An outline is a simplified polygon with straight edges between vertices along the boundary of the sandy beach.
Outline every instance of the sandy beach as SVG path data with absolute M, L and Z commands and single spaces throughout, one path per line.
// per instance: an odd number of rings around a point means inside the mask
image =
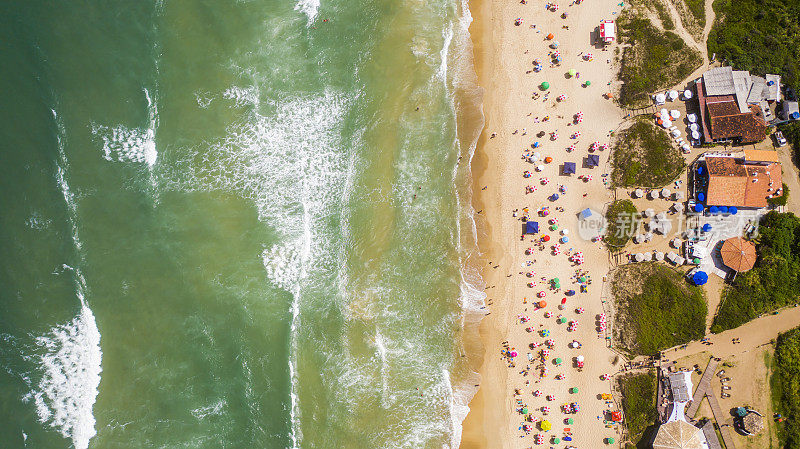
M 605 423 L 602 413 L 617 407 L 600 399 L 600 393 L 611 393 L 611 382 L 601 377 L 615 372 L 615 353 L 607 346 L 606 331 L 598 332 L 598 317 L 604 313 L 604 277 L 610 268 L 607 253 L 601 243 L 583 239 L 577 235 L 578 212 L 588 207 L 600 214 L 611 197 L 603 174 L 608 174 L 608 149 L 589 152 L 592 142 L 610 145 L 610 132 L 620 124 L 625 113 L 603 95 L 612 90 L 615 73 L 613 44 L 605 51 L 594 44 L 594 31 L 603 19 L 615 19 L 621 8 L 616 1 L 604 0 L 562 5 L 557 11 L 547 10 L 544 2 L 504 2 L 486 0 L 469 3 L 474 22 L 471 26 L 479 84 L 485 89 L 484 108 L 486 123 L 473 160 L 474 186 L 481 249 L 485 258 L 484 278 L 487 286 L 487 315 L 480 325 L 485 352 L 480 388 L 470 405 L 471 410 L 463 425 L 462 449 L 534 447 L 536 434 L 542 434 L 547 445 L 566 436 L 573 441 L 561 443 L 578 447 L 600 447 L 608 437 L 619 439 L 616 427 Z M 540 233 L 521 238 L 526 210 L 530 220 L 539 222 Z M 579 413 L 562 414 L 561 405 L 576 402 L 581 407 Z M 588 154 L 599 154 L 600 164 L 592 169 L 585 165 Z M 562 175 L 563 162 L 576 162 L 576 174 Z M 554 40 L 558 42 L 561 64 L 551 64 Z M 563 237 L 562 229 L 570 231 L 556 256 L 551 246 Z M 579 265 L 569 259 L 577 252 L 583 252 L 584 262 Z M 540 430 L 539 422 L 546 419 L 553 427 L 548 431 Z M 580 355 L 584 357 L 584 369 L 578 370 L 574 360 Z M 586 292 L 582 294 L 578 277 L 585 276 Z M 552 289 L 551 279 L 558 278 L 562 288 Z M 543 207 L 549 207 L 549 214 L 543 217 L 537 213 Z M 556 218 L 557 230 L 550 230 L 550 220 Z M 573 340 L 581 343 L 579 350 L 569 347 Z M 548 303 L 541 309 L 534 304 L 542 299 Z M 584 116 L 579 124 L 574 115 L 580 111 Z M 537 58 L 543 69 L 533 71 Z M 548 357 L 541 358 L 541 349 L 549 350 Z M 559 193 L 559 200 L 548 200 L 553 193 Z M 545 80 L 550 84 L 547 90 L 539 88 Z M 540 377 L 542 367 L 547 367 L 547 376 Z M 547 234 L 548 243 L 536 243 Z M 568 297 L 566 290 L 574 290 L 578 293 Z M 529 432 L 522 430 L 523 425 L 532 426 Z M 569 322 L 578 323 L 569 331 Z M 576 76 L 566 74 L 572 68 Z M 541 162 L 551 156 L 551 163 Z

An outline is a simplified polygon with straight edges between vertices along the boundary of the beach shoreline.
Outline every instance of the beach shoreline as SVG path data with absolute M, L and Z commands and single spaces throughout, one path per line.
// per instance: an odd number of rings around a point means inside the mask
M 500 353 L 501 342 L 509 341 L 513 344 L 531 339 L 531 335 L 515 324 L 514 316 L 529 311 L 520 300 L 531 293 L 517 273 L 523 261 L 519 239 L 521 224 L 510 216 L 514 208 L 542 205 L 543 197 L 524 194 L 526 182 L 520 175 L 529 165 L 517 159 L 518 150 L 531 140 L 546 142 L 542 154 L 553 155 L 558 163 L 568 156 L 563 149 L 573 141 L 519 136 L 515 129 L 547 129 L 533 124 L 523 111 L 534 115 L 547 113 L 544 105 L 532 106 L 530 98 L 537 85 L 524 67 L 530 67 L 530 61 L 514 60 L 514 55 L 526 60 L 548 55 L 539 42 L 545 36 L 528 27 L 528 21 L 555 33 L 561 22 L 557 15 L 538 4 L 504 3 L 491 0 L 471 0 L 469 6 L 473 21 L 470 30 L 473 47 L 474 66 L 480 86 L 484 89 L 483 102 L 484 125 L 472 159 L 473 199 L 479 247 L 482 258 L 482 273 L 487 295 L 486 315 L 479 324 L 483 356 L 480 371 L 480 387 L 468 406 L 470 410 L 462 425 L 461 449 L 527 447 L 533 443 L 531 436 L 522 440 L 523 432 L 515 432 L 521 417 L 514 416 L 515 402 L 514 387 L 520 383 L 519 368 L 509 369 Z M 595 97 L 571 99 L 558 107 L 560 112 L 571 112 L 565 106 L 577 107 L 596 115 L 595 120 L 586 120 L 596 129 L 582 129 L 583 133 L 608 144 L 607 129 L 615 128 L 625 114 L 611 102 L 601 98 L 602 88 L 588 89 L 573 80 L 561 80 L 548 68 L 553 91 L 579 97 L 589 90 Z M 582 375 L 570 379 L 570 385 L 580 385 L 583 391 L 610 390 L 610 384 L 599 380 L 601 374 L 612 370 L 613 353 L 599 336 L 592 338 L 595 330 L 588 327 L 574 334 L 584 342 L 584 352 L 596 351 L 598 360 Z M 560 205 L 574 212 L 589 206 L 599 212 L 612 195 L 597 179 L 585 185 L 573 178 L 557 180 L 571 189 L 587 190 L 584 196 Z M 574 244 L 587 254 L 587 266 L 597 281 L 608 273 L 609 265 L 606 250 L 599 244 L 586 241 Z M 592 4 L 596 18 L 584 10 L 576 28 L 585 28 L 600 20 L 604 12 L 610 15 L 616 4 L 608 0 Z M 602 434 L 617 435 L 593 420 L 573 430 L 583 444 Z M 563 48 L 591 47 L 583 35 L 577 36 L 577 31 L 561 39 Z M 615 79 L 615 68 L 603 58 L 600 70 L 592 74 L 592 79 Z M 587 296 L 593 303 L 590 310 L 602 312 L 601 287 L 594 285 Z M 584 402 L 598 402 L 587 408 L 586 417 L 602 413 L 601 405 L 593 396 L 581 395 Z M 551 267 L 565 277 L 575 268 L 560 260 Z M 566 390 L 566 384 L 554 384 L 552 379 L 542 379 L 542 384 L 557 390 Z M 606 151 L 595 175 L 608 170 Z M 518 56 L 529 47 L 539 47 L 535 56 Z M 604 116 L 614 123 L 597 126 L 597 117 Z M 511 33 L 529 32 L 522 39 L 530 38 L 530 45 Z M 518 27 L 513 23 L 516 16 L 524 17 L 524 26 Z M 551 176 L 556 163 L 546 169 Z

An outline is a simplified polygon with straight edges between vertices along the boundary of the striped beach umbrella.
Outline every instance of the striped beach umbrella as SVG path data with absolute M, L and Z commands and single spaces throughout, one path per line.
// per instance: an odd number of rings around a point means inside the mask
M 580 137 L 581 135 L 581 133 L 580 132 L 576 132 L 571 135 L 572 140 L 573 139 L 576 139 Z
M 600 149 L 601 151 L 608 150 L 609 146 L 606 144 L 602 144 L 600 147 Z
M 553 339 L 549 339 L 545 341 L 545 343 L 548 347 L 552 348 L 554 346 L 555 342 Z
M 548 406 L 542 406 L 541 410 L 543 414 L 548 414 L 550 411 L 550 407 Z
M 544 443 L 544 437 L 540 434 L 536 434 L 535 437 L 535 443 L 538 445 L 540 445 Z
M 551 352 L 547 349 L 541 349 L 540 352 L 541 357 L 544 358 L 548 357 L 550 353 Z
M 558 101 L 561 102 L 566 100 L 566 95 L 562 94 L 556 97 L 557 102 Z
M 589 61 L 593 60 L 593 54 L 591 53 L 587 53 L 584 55 L 584 59 L 587 61 Z
M 533 393 L 533 395 L 534 397 L 538 397 L 542 395 L 542 392 L 539 390 L 535 390 Z
M 544 177 L 540 179 L 542 185 L 546 185 L 550 182 L 549 178 L 545 177 Z
M 576 147 L 576 146 L 577 145 L 573 144 L 571 145 L 567 148 L 568 153 L 569 152 L 575 151 Z
M 576 313 L 581 314 L 583 314 L 585 311 L 586 310 L 582 307 L 581 307 L 576 310 Z
M 550 318 L 552 316 L 552 312 L 548 311 L 546 313 L 545 311 L 544 317 L 546 318 Z
M 548 401 L 553 401 L 555 400 L 555 396 L 553 395 L 547 395 L 546 398 Z

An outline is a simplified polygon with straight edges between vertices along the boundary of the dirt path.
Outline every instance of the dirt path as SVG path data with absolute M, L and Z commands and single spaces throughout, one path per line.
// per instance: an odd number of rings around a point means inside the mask
M 710 68 L 711 63 L 709 57 L 707 47 L 707 40 L 716 18 L 713 8 L 713 0 L 705 0 L 705 7 L 706 23 L 703 31 L 702 42 L 697 42 L 683 27 L 679 17 L 677 11 L 671 1 L 666 0 L 670 14 L 675 22 L 680 25 L 680 33 L 676 28 L 676 33 L 685 40 L 687 44 L 698 50 L 703 58 L 703 64 L 680 83 L 677 85 L 683 86 L 690 81 L 695 79 Z

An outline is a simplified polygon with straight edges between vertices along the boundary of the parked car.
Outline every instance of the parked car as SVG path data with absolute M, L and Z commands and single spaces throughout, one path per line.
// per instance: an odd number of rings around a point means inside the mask
M 781 147 L 787 144 L 787 141 L 783 135 L 781 131 L 778 131 L 773 134 L 777 147 Z

